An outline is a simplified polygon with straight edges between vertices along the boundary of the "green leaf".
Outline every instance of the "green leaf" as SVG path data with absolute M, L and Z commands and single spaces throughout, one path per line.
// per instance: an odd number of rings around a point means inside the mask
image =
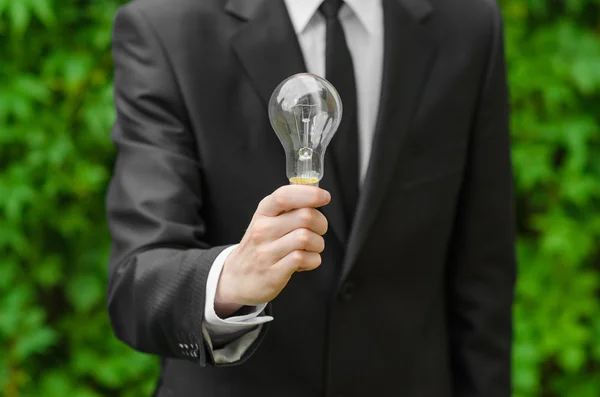
M 104 287 L 102 283 L 98 278 L 91 275 L 79 275 L 70 280 L 67 287 L 67 295 L 72 306 L 79 312 L 85 312 L 90 310 L 94 306 L 100 303 L 104 296 Z
M 57 370 L 50 370 L 44 377 L 40 388 L 43 396 L 54 397 L 60 397 L 69 396 L 73 387 L 72 382 L 68 373 Z
M 42 261 L 36 269 L 34 276 L 38 282 L 42 287 L 52 287 L 58 284 L 62 280 L 64 279 L 61 268 L 62 267 L 61 260 L 58 256 L 49 256 Z
M 27 6 L 27 1 L 11 1 L 8 6 L 8 10 L 11 22 L 12 32 L 18 36 L 20 36 L 24 33 L 27 28 L 31 18 L 31 15 Z
M 43 22 L 46 27 L 52 27 L 55 23 L 55 18 L 54 13 L 52 9 L 50 0 L 29 0 L 31 9 L 38 19 Z
M 564 369 L 570 372 L 574 373 L 580 370 L 584 364 L 586 359 L 585 352 L 580 348 L 573 346 L 562 351 L 559 357 L 559 362 Z
M 31 332 L 27 333 L 23 336 L 17 339 L 14 349 L 15 358 L 18 360 L 23 360 L 35 354 L 42 353 L 44 352 L 56 342 L 58 338 L 58 334 L 54 330 L 47 328 L 39 328 Z

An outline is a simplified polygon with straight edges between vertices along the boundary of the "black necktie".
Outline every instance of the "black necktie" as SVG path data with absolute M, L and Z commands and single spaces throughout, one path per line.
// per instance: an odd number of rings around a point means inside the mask
M 343 194 L 342 200 L 349 224 L 351 225 L 358 199 L 359 165 L 359 154 L 357 120 L 357 104 L 353 62 L 346 41 L 344 33 L 338 14 L 343 2 L 342 0 L 325 0 L 320 7 L 319 10 L 326 20 L 326 77 L 335 87 L 340 95 L 343 106 L 343 112 L 341 124 L 331 143 L 332 153 L 336 172 L 340 180 Z

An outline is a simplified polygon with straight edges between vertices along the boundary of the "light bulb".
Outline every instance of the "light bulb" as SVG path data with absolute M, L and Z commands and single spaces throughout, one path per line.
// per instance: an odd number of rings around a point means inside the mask
M 340 123 L 342 115 L 342 103 L 339 95 L 333 85 L 321 77 L 307 73 L 300 73 L 292 76 L 280 83 L 271 96 L 269 103 L 269 118 L 273 128 L 285 150 L 286 156 L 286 174 L 291 184 L 317 185 L 324 175 L 324 158 L 325 152 Z

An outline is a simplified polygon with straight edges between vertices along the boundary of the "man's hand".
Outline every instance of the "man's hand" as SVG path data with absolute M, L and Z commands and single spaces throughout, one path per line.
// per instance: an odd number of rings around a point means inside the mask
M 230 254 L 225 263 L 220 277 L 215 300 L 215 312 L 222 318 L 230 315 L 245 305 L 256 305 L 273 300 L 282 290 L 295 272 L 313 270 L 321 264 L 321 253 L 324 248 L 324 240 L 322 236 L 327 231 L 328 225 L 326 218 L 316 209 L 329 203 L 331 198 L 328 192 L 316 187 L 300 185 L 290 185 L 279 188 L 260 202 L 247 230 L 238 247 Z

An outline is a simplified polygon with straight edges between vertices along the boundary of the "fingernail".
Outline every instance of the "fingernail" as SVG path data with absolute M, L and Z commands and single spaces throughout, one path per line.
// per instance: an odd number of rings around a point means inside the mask
M 324 190 L 324 198 L 326 201 L 330 201 L 331 199 L 331 195 L 328 191 Z

